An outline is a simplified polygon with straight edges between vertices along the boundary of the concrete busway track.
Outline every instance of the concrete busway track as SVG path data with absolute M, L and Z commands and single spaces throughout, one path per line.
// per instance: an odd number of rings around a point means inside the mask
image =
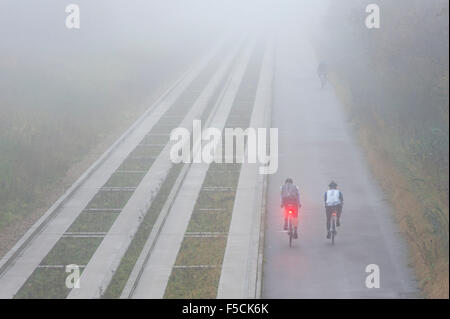
M 145 262 L 136 264 L 138 268 L 133 272 L 139 274 L 137 277 L 131 277 L 126 290 L 122 297 L 135 298 L 163 298 L 164 294 L 177 254 L 179 250 L 199 192 L 209 166 L 207 163 L 197 163 L 191 165 L 176 195 L 170 208 L 166 219 L 159 235 L 145 258 Z M 242 54 L 238 59 L 222 94 L 217 103 L 215 112 L 208 121 L 210 127 L 219 128 L 223 128 L 227 119 L 238 89 L 241 83 L 244 72 L 250 56 L 252 45 L 247 45 Z M 197 144 L 193 151 L 193 154 L 200 151 Z
M 393 212 L 375 181 L 353 135 L 343 109 L 330 84 L 322 90 L 316 72 L 318 63 L 306 37 L 291 39 L 281 33 L 277 37 L 277 53 L 275 71 L 274 103 L 272 110 L 272 127 L 279 127 L 279 169 L 277 173 L 269 176 L 268 184 L 262 298 L 397 298 L 418 297 L 417 283 L 407 262 L 407 247 L 398 230 L 393 217 Z M 280 204 L 280 186 L 289 175 L 299 187 L 303 206 L 300 211 L 299 239 L 294 241 L 294 246 L 290 249 L 286 233 L 282 230 L 283 220 Z M 326 238 L 326 231 L 323 195 L 330 180 L 336 180 L 344 196 L 345 202 L 342 217 L 342 224 L 337 230 L 336 242 L 333 247 Z M 366 266 L 370 264 L 377 264 L 380 270 L 380 288 L 366 288 L 366 283 Z
M 178 177 L 174 184 L 174 185 L 169 194 L 151 232 L 146 241 L 141 253 L 132 270 L 125 286 L 120 295 L 121 298 L 130 298 L 132 297 L 144 271 L 144 268 L 147 263 L 151 253 L 161 232 L 170 210 L 172 208 L 175 199 L 190 168 L 190 164 L 184 164 Z M 203 123 L 206 127 L 210 127 L 212 119 L 216 113 L 222 97 L 226 88 L 226 84 L 232 76 L 231 70 L 222 84 L 225 87 L 221 87 L 217 90 L 220 91 L 218 99 L 214 101 L 214 107 L 208 115 L 205 123 Z
M 185 232 L 164 293 L 164 298 L 216 298 L 218 294 L 220 277 L 223 269 L 223 264 L 234 206 L 242 166 L 241 161 L 243 154 L 237 154 L 235 150 L 232 155 L 228 153 L 222 154 L 223 163 L 211 163 L 207 171 Z M 264 52 L 262 42 L 258 41 L 251 55 L 240 85 L 236 93 L 231 110 L 225 124 L 225 136 L 228 129 L 246 129 L 250 124 L 251 117 L 255 104 L 256 93 L 260 76 L 262 59 Z M 222 143 L 222 151 L 227 150 L 227 146 Z
M 256 298 L 260 297 L 261 263 L 260 255 L 262 242 L 260 240 L 262 217 L 264 213 L 264 198 L 263 198 L 267 175 L 260 173 L 261 164 L 248 162 L 244 159 L 241 168 L 227 241 L 217 295 L 218 298 Z M 250 122 L 250 128 L 269 128 L 270 120 L 270 108 L 272 103 L 273 55 L 274 50 L 272 42 L 269 38 L 263 59 Z
M 104 187 L 105 184 L 118 169 L 127 157 L 134 152 L 136 148 L 143 139 L 159 122 L 161 118 L 173 105 L 194 82 L 199 77 L 206 72 L 212 73 L 214 67 L 210 65 L 214 59 L 218 62 L 223 54 L 223 42 L 212 50 L 170 87 L 168 91 L 145 112 L 102 156 L 99 160 L 90 167 L 77 181 L 16 244 L 0 261 L 0 298 L 13 298 L 21 288 L 28 289 L 32 282 L 26 288 L 24 284 L 39 269 L 57 269 L 65 265 L 41 265 L 41 263 L 62 237 L 88 237 L 93 234 L 83 232 L 79 234 L 67 233 L 68 229 L 100 190 L 113 191 L 117 190 L 122 191 L 113 187 Z M 45 297 L 45 290 L 48 286 L 39 287 L 40 294 L 35 297 Z M 96 233 L 94 237 L 102 237 L 102 233 Z M 33 297 L 33 294 L 25 294 L 24 297 Z
M 97 250 L 89 262 L 81 277 L 80 289 L 73 289 L 67 298 L 98 298 L 107 287 L 113 274 L 117 268 L 141 222 L 143 217 L 141 212 L 146 212 L 152 203 L 152 197 L 148 195 L 156 193 L 161 185 L 161 181 L 165 179 L 169 170 L 173 165 L 170 159 L 170 152 L 173 142 L 168 142 L 137 188 Z M 235 47 L 222 62 L 216 73 L 210 79 L 208 76 L 208 82 L 181 123 L 179 127 L 190 128 L 194 119 L 198 119 L 205 110 L 211 98 L 225 76 L 227 72 L 239 46 Z M 157 228 L 153 229 L 157 232 Z

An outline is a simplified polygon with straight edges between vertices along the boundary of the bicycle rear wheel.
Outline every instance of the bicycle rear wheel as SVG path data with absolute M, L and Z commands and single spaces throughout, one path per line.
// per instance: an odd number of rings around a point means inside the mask
M 290 217 L 289 220 L 289 247 L 292 247 L 292 241 L 293 235 L 292 222 Z

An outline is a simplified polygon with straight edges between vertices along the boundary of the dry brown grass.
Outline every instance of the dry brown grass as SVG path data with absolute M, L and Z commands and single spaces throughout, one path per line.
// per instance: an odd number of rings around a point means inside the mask
M 390 196 L 390 200 L 396 212 L 396 220 L 398 221 L 400 230 L 407 238 L 410 248 L 410 260 L 415 269 L 418 278 L 420 282 L 420 287 L 426 297 L 433 298 L 449 298 L 449 283 L 448 260 L 442 254 L 442 249 L 440 241 L 435 235 L 432 227 L 425 217 L 424 212 L 426 209 L 422 202 L 418 201 L 415 193 L 410 190 L 410 186 L 405 177 L 401 175 L 379 148 L 380 146 L 375 148 L 369 141 L 368 132 L 360 128 L 359 139 L 366 153 L 368 161 L 373 173 Z
M 409 243 L 410 264 L 414 267 L 422 292 L 426 298 L 449 298 L 449 267 L 448 248 L 443 240 L 448 234 L 448 203 L 444 202 L 447 196 L 425 185 L 421 188 L 411 184 L 410 178 L 401 170 L 389 154 L 386 146 L 388 142 L 383 140 L 382 135 L 374 133 L 383 128 L 383 122 L 379 119 L 374 119 L 372 125 L 359 123 L 356 131 L 359 142 L 365 152 L 366 157 L 373 174 L 380 183 L 383 189 L 389 196 L 390 201 L 395 210 L 395 216 L 401 232 Z M 352 99 L 350 91 L 335 78 L 332 80 L 338 95 L 348 112 L 352 112 Z M 438 214 L 439 218 L 438 222 L 443 223 L 444 234 L 437 232 L 430 221 L 426 216 L 426 212 L 437 207 L 445 208 Z M 419 200 L 418 192 L 422 193 L 423 200 Z

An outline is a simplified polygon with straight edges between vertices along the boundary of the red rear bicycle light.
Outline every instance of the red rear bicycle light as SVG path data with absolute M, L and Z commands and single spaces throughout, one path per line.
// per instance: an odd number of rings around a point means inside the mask
M 289 210 L 289 214 L 292 214 L 292 210 Z

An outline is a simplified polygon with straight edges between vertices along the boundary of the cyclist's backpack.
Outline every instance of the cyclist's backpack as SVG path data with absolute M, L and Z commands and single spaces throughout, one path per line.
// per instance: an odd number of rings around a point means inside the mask
M 326 192 L 326 206 L 333 206 L 341 204 L 340 195 L 340 191 L 336 189 L 331 189 Z
M 296 203 L 297 201 L 297 191 L 296 187 L 292 184 L 287 184 L 285 188 L 284 186 L 283 193 L 283 198 L 289 203 Z

